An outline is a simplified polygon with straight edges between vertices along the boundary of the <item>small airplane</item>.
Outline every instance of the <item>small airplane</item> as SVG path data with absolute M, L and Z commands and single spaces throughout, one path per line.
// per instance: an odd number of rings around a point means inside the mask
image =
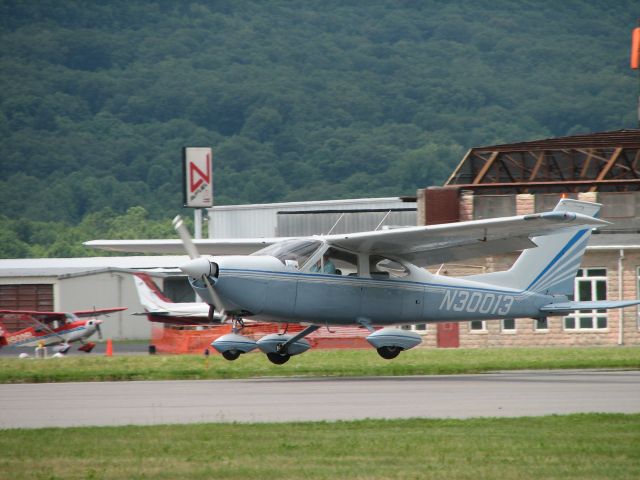
M 177 216 L 173 223 L 191 260 L 181 267 L 197 295 L 218 311 L 222 323 L 231 320 L 234 329 L 211 344 L 230 361 L 258 347 L 273 364 L 284 364 L 293 356 L 307 351 L 311 345 L 303 338 L 323 326 L 357 325 L 365 327 L 372 333 L 366 338 L 382 358 L 391 359 L 421 343 L 421 336 L 415 332 L 389 327 L 413 324 L 530 317 L 541 318 L 584 310 L 619 308 L 639 304 L 640 300 L 614 301 L 574 301 L 574 281 L 592 230 L 610 223 L 598 218 L 601 204 L 562 198 L 553 211 L 508 217 L 346 234 L 280 239 L 262 239 L 263 248 L 249 255 L 201 257 L 181 219 Z M 510 270 L 451 278 L 429 272 L 426 266 L 522 250 Z M 256 341 L 241 334 L 244 318 L 261 321 L 298 323 L 307 327 L 297 334 L 269 334 Z M 199 240 L 199 247 L 221 254 L 259 243 L 246 240 Z M 88 245 L 131 251 L 132 241 L 92 241 Z M 157 248 L 167 253 L 167 245 L 156 239 L 151 246 L 139 240 L 133 248 Z
M 67 353 L 71 347 L 71 343 L 78 342 L 83 343 L 79 350 L 88 353 L 92 351 L 96 344 L 86 340 L 97 332 L 102 339 L 101 327 L 102 321 L 96 317 L 111 313 L 126 310 L 126 307 L 116 308 L 89 310 L 69 312 L 48 312 L 21 310 L 0 310 L 0 348 L 5 346 L 18 347 L 56 346 L 55 352 L 63 354 Z

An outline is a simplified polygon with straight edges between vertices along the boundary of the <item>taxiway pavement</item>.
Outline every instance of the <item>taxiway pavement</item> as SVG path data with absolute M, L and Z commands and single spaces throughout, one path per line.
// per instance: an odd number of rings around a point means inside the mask
M 246 380 L 180 381 L 26 384 L 0 385 L 0 428 L 32 428 L 54 426 L 67 426 L 188 423 L 201 422 L 269 422 L 427 417 L 432 418 L 505 417 L 594 412 L 640 413 L 640 371 L 529 371 L 469 375 L 366 378 L 279 378 Z

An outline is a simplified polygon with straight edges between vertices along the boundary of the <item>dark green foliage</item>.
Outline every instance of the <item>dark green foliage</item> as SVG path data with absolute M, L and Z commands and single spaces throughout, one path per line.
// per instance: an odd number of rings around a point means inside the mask
M 49 257 L 75 257 L 105 255 L 106 253 L 83 247 L 82 242 L 99 238 L 123 239 L 132 238 L 167 238 L 175 236 L 170 219 L 162 220 L 151 220 L 143 207 L 130 207 L 125 214 L 117 215 L 109 208 L 86 214 L 78 225 L 72 226 L 64 222 L 53 221 L 15 220 L 0 215 L 0 258 Z
M 168 218 L 181 206 L 181 146 L 208 145 L 214 147 L 215 191 L 218 204 L 413 194 L 417 188 L 442 183 L 468 147 L 577 133 L 635 127 L 636 78 L 628 68 L 629 38 L 637 16 L 636 2 L 545 1 L 371 2 L 246 1 L 200 2 L 63 2 L 57 1 L 0 1 L 0 213 L 8 218 L 77 223 L 88 214 L 108 208 L 122 215 L 133 205 L 142 205 L 153 219 Z

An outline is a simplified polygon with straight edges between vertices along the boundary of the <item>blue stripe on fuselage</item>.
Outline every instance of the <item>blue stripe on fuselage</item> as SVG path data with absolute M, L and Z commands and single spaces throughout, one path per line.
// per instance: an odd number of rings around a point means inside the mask
M 496 288 L 486 288 L 470 286 L 464 286 L 428 283 L 415 281 L 399 280 L 384 280 L 362 277 L 353 277 L 328 274 L 323 274 L 315 273 L 311 274 L 300 272 L 281 272 L 257 270 L 237 269 L 220 269 L 220 275 L 224 275 L 225 272 L 233 273 L 234 272 L 248 274 L 258 274 L 278 276 L 291 276 L 312 278 L 315 279 L 322 278 L 334 280 L 339 279 L 342 281 L 353 282 L 377 283 L 382 286 L 391 284 L 410 285 L 437 288 L 449 288 L 467 290 L 471 290 L 512 294 L 517 294 L 525 292 L 527 290 L 503 290 Z

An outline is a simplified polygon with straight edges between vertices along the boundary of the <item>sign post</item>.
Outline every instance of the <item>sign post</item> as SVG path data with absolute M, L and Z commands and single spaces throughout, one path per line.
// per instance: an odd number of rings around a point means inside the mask
M 212 149 L 209 147 L 183 147 L 183 192 L 184 206 L 194 208 L 195 239 L 202 238 L 202 208 L 209 208 L 213 206 L 213 186 L 212 163 Z

